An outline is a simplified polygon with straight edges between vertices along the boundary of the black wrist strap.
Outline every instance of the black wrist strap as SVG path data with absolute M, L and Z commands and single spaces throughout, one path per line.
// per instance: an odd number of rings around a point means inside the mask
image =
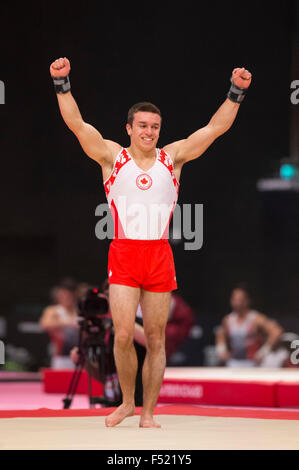
M 71 90 L 69 76 L 65 76 L 67 77 L 51 77 L 53 78 L 54 88 L 56 93 L 62 94 L 66 93 Z
M 244 88 L 236 86 L 234 83 L 232 77 L 231 79 L 231 86 L 229 91 L 227 95 L 227 99 L 228 98 L 232 101 L 237 103 L 241 103 L 243 100 L 246 94 L 248 88 Z

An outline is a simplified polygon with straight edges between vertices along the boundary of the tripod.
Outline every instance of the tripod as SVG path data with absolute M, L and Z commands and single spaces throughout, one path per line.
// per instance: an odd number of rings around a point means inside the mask
M 94 408 L 96 404 L 100 404 L 104 406 L 117 406 L 121 403 L 119 395 L 119 385 L 113 380 L 111 380 L 113 373 L 115 376 L 116 370 L 113 355 L 113 344 L 112 323 L 110 319 L 103 319 L 93 318 L 91 319 L 83 319 L 80 323 L 79 348 L 79 358 L 74 372 L 72 376 L 66 396 L 63 400 L 63 409 L 69 409 L 76 392 L 84 366 L 87 364 L 88 382 L 88 389 L 89 407 Z M 104 385 L 104 396 L 92 396 L 92 385 L 91 381 L 92 375 Z M 114 397 L 114 399 L 108 396 L 108 385 L 110 385 L 110 392 Z

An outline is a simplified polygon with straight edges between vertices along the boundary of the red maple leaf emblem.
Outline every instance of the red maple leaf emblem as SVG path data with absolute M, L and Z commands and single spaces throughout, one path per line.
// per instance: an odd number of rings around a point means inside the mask
M 146 178 L 142 178 L 144 179 L 140 180 L 141 184 L 145 185 L 146 183 L 147 185 L 148 181 Z

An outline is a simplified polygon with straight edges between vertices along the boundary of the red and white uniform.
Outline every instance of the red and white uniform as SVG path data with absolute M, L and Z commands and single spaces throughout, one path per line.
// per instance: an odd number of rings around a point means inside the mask
M 156 149 L 156 160 L 152 167 L 146 171 L 139 168 L 126 148 L 122 148 L 115 160 L 114 167 L 110 176 L 104 183 L 105 191 L 114 222 L 114 239 L 110 246 L 109 253 L 108 274 L 109 282 L 145 288 L 145 290 L 160 291 L 172 290 L 177 288 L 172 253 L 168 240 L 169 223 L 178 197 L 179 184 L 175 176 L 171 157 L 164 150 Z
M 156 148 L 156 161 L 150 169 L 145 171 L 139 168 L 126 149 L 123 148 L 116 158 L 113 170 L 110 176 L 104 183 L 105 190 L 110 209 L 114 220 L 115 234 L 115 238 L 123 238 L 148 240 L 168 238 L 168 232 L 169 224 L 178 196 L 179 184 L 174 174 L 172 161 L 168 154 L 162 150 Z

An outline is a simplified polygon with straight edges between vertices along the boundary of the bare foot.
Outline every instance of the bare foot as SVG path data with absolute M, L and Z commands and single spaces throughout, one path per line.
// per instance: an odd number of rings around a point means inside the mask
M 109 427 L 113 427 L 117 425 L 123 421 L 126 417 L 133 416 L 135 413 L 135 408 L 134 404 L 131 405 L 121 404 L 117 409 L 108 416 L 106 417 L 105 422 L 106 426 Z
M 161 425 L 155 422 L 152 416 L 146 417 L 141 416 L 140 420 L 139 427 L 146 428 L 161 428 Z

